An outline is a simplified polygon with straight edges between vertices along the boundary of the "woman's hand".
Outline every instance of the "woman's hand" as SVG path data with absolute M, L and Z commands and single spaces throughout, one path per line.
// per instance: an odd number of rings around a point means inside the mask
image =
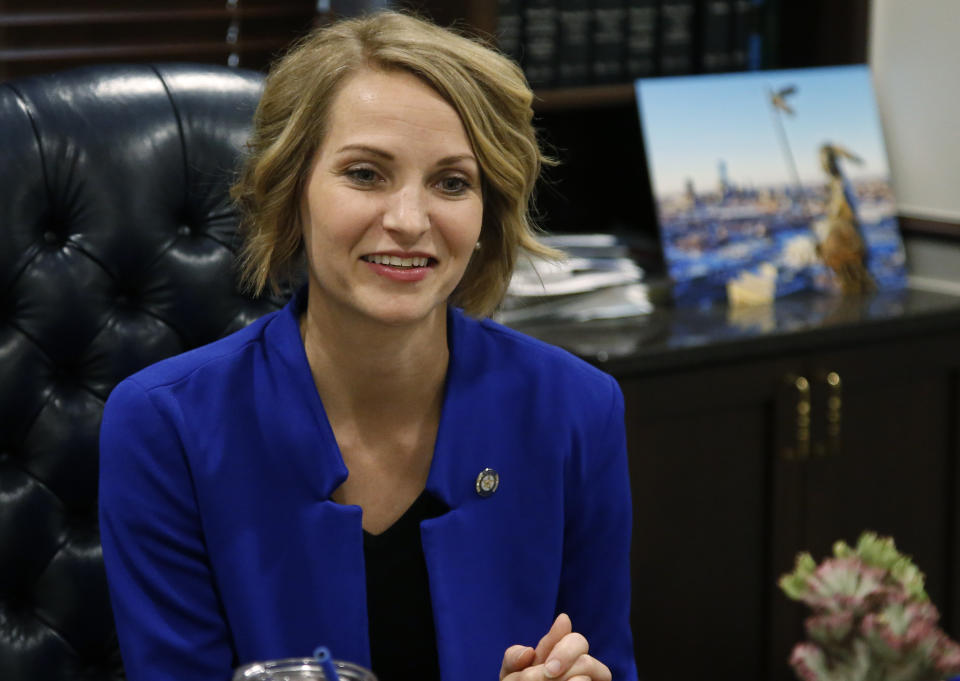
M 611 672 L 605 665 L 588 654 L 589 645 L 585 637 L 578 633 L 573 632 L 570 618 L 565 614 L 560 614 L 553 624 L 550 630 L 539 642 L 535 649 L 528 646 L 516 645 L 512 646 L 505 651 L 500 674 L 500 681 L 544 681 L 545 679 L 557 681 L 611 681 Z

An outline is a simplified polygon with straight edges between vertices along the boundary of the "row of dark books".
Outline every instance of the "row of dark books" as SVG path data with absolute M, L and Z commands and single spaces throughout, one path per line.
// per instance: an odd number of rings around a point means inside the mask
M 627 82 L 640 77 L 748 70 L 763 68 L 765 13 L 766 0 L 499 0 L 497 36 L 501 49 L 521 63 L 532 86 L 536 88 Z

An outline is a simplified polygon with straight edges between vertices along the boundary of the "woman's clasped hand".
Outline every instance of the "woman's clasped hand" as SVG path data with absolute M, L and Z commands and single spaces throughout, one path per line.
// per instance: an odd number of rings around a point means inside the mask
M 511 646 L 504 654 L 500 675 L 500 681 L 540 681 L 547 679 L 558 681 L 611 681 L 611 673 L 608 667 L 598 660 L 588 654 L 590 644 L 583 635 L 573 631 L 571 621 L 568 615 L 561 613 L 554 622 L 550 630 L 538 643 L 536 648 L 520 645 Z

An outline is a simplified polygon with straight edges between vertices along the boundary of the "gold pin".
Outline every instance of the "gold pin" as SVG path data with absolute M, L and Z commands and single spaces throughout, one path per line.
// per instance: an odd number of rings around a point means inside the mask
M 497 490 L 499 483 L 499 474 L 494 469 L 488 468 L 484 468 L 477 477 L 475 488 L 478 495 L 485 498 L 491 496 Z

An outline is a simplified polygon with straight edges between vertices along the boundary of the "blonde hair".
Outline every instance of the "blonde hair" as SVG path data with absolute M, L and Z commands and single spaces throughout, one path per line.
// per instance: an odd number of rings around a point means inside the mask
M 552 259 L 562 254 L 538 242 L 528 206 L 543 164 L 552 163 L 540 150 L 532 123 L 532 93 L 519 67 L 494 49 L 410 15 L 388 11 L 338 22 L 316 30 L 300 41 L 270 70 L 254 121 L 248 156 L 231 193 L 239 205 L 244 242 L 240 259 L 243 284 L 256 295 L 300 274 L 304 257 L 299 211 L 300 200 L 314 155 L 325 137 L 331 104 L 346 78 L 362 69 L 403 70 L 420 78 L 438 92 L 458 113 L 482 171 L 484 208 L 479 250 L 475 252 L 450 301 L 475 317 L 492 314 L 505 293 L 518 255 L 522 252 Z

